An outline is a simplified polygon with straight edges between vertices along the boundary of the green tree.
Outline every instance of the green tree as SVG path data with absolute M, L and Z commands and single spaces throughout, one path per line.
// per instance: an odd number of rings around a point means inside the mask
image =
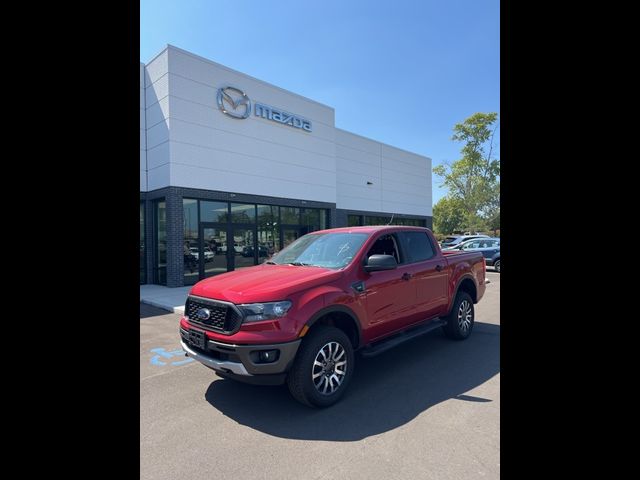
M 449 234 L 457 231 L 461 231 L 465 229 L 465 224 L 464 209 L 461 202 L 458 199 L 449 197 L 443 197 L 433 206 L 433 224 L 435 232 L 443 234 Z
M 446 186 L 448 190 L 447 198 L 458 200 L 457 206 L 462 209 L 464 217 L 464 229 L 477 231 L 488 228 L 492 219 L 499 218 L 500 176 L 500 161 L 494 156 L 494 138 L 497 127 L 497 113 L 475 113 L 461 123 L 455 125 L 452 140 L 462 142 L 461 158 L 451 164 L 444 164 L 436 166 L 433 172 L 444 180 L 440 186 Z M 436 213 L 434 209 L 434 222 Z

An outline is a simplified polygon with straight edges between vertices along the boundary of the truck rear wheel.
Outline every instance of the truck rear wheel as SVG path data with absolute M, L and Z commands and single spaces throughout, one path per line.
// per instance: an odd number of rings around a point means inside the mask
M 308 334 L 304 337 L 293 365 L 287 377 L 287 385 L 293 397 L 300 402 L 311 407 L 327 407 L 337 402 L 343 395 L 348 385 L 354 369 L 354 353 L 350 340 L 344 332 L 334 327 L 319 325 L 310 330 Z
M 474 306 L 472 298 L 467 292 L 459 291 L 456 296 L 453 306 L 448 316 L 443 318 L 448 322 L 442 327 L 447 337 L 458 340 L 463 340 L 469 337 L 473 328 L 474 322 Z

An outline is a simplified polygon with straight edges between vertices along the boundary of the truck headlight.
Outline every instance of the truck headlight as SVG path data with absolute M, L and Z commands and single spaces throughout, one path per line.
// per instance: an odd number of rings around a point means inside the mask
M 279 302 L 261 303 L 245 304 L 237 305 L 244 315 L 244 322 L 251 322 L 260 321 L 283 317 L 293 305 L 290 301 L 281 301 Z

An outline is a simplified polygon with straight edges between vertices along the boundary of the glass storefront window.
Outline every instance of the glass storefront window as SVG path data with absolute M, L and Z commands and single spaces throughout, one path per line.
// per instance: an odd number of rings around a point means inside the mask
M 302 209 L 301 222 L 303 226 L 307 227 L 308 231 L 319 230 L 320 224 L 321 210 L 317 209 Z
M 365 216 L 364 225 L 388 225 L 386 224 L 405 226 L 425 226 L 425 220 L 415 218 L 395 217 L 388 216 L 390 217 L 378 216 Z M 349 226 L 356 226 L 356 223 L 352 224 L 360 216 L 350 215 L 348 217 Z
M 183 265 L 184 285 L 192 285 L 198 281 L 198 265 L 199 231 L 198 227 L 199 223 L 198 216 L 198 200 L 185 198 L 183 201 Z
M 261 263 L 280 250 L 280 237 L 279 214 L 279 207 L 268 205 L 257 205 L 257 232 L 258 254 L 258 263 Z
M 217 202 L 200 200 L 200 222 L 227 223 L 228 217 L 228 202 Z
M 300 209 L 296 207 L 281 207 L 281 220 L 282 224 L 286 224 L 297 225 L 300 223 Z
M 164 200 L 154 201 L 154 212 L 156 232 L 155 231 L 156 241 L 156 253 L 155 264 L 156 280 L 158 284 L 166 285 L 167 248 L 166 227 L 166 203 Z
M 140 284 L 146 283 L 146 265 L 145 242 L 145 221 L 144 202 L 140 202 Z
M 231 203 L 231 221 L 234 223 L 255 223 L 255 204 L 245 204 Z
M 387 217 L 379 216 L 365 216 L 365 225 L 369 226 L 372 225 L 387 225 L 391 219 L 391 216 Z
M 329 214 L 330 216 L 329 210 L 325 209 L 321 210 L 320 211 L 320 222 L 319 229 L 322 230 L 329 228 L 330 221 L 329 220 Z
M 348 226 L 350 227 L 357 226 L 361 226 L 361 216 L 357 215 L 348 215 Z

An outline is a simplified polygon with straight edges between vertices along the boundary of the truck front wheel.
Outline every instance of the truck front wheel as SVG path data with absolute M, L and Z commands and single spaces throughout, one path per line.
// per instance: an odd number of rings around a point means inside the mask
M 459 291 L 456 296 L 452 309 L 448 316 L 443 319 L 447 322 L 443 327 L 445 334 L 450 338 L 458 340 L 463 340 L 469 337 L 473 328 L 474 322 L 474 307 L 472 298 L 467 292 Z
M 293 397 L 300 402 L 311 407 L 327 407 L 337 402 L 343 395 L 348 385 L 354 369 L 354 353 L 350 340 L 344 332 L 336 328 L 323 325 L 318 325 L 310 330 L 303 340 L 293 365 L 287 376 L 287 385 Z

